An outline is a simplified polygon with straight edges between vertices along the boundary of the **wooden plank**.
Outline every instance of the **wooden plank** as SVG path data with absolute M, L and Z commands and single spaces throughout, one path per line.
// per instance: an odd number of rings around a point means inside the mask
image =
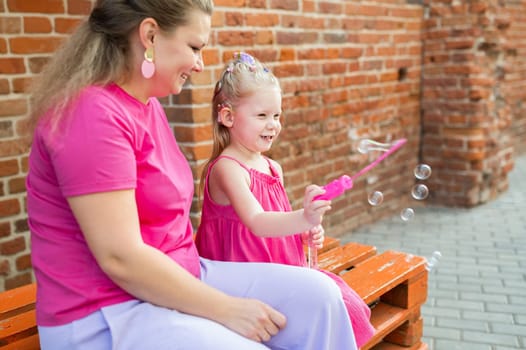
M 387 292 L 391 290 L 398 285 L 408 281 L 408 280 L 425 271 L 425 258 L 390 250 L 374 256 L 359 264 L 353 269 L 341 275 L 344 280 L 357 292 L 368 305 Z
M 355 266 L 359 263 L 376 254 L 376 247 L 353 242 L 351 242 L 338 246 L 318 255 L 318 263 L 320 268 L 338 274 L 343 271 Z
M 362 346 L 361 350 L 367 350 L 371 348 L 381 341 L 390 333 L 394 331 L 398 327 L 408 320 L 411 314 L 412 310 L 405 309 L 400 307 L 394 306 L 380 302 L 371 311 L 371 322 L 376 331 L 375 333 L 368 343 Z
M 40 350 L 40 346 L 39 337 L 36 333 L 29 336 L 6 345 L 1 347 L 2 349 L 3 350 Z
M 3 292 L 2 292 L 0 300 L 0 320 L 6 314 L 21 307 L 35 303 L 36 297 L 36 284 L 34 283 Z
M 13 335 L 27 330 L 36 327 L 36 313 L 34 309 L 22 313 L 17 315 L 15 315 L 3 320 L 0 320 L 0 339 L 3 339 Z

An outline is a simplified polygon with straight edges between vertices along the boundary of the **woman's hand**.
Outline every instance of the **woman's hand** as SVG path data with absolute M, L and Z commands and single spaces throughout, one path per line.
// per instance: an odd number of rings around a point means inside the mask
M 304 217 L 313 227 L 321 224 L 322 222 L 323 216 L 326 211 L 331 209 L 331 201 L 325 200 L 312 200 L 317 196 L 324 193 L 322 188 L 316 185 L 310 185 L 306 187 L 304 199 L 304 211 L 303 213 Z
M 224 326 L 245 337 L 258 342 L 265 342 L 278 333 L 286 324 L 286 317 L 282 314 L 266 304 L 258 300 L 253 299 L 239 298 L 231 297 L 231 303 L 224 305 L 224 316 L 219 320 Z

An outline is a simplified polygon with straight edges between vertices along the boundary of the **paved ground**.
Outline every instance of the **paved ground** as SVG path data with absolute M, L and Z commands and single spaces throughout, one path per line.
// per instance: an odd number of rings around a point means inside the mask
M 471 209 L 447 208 L 416 208 L 413 220 L 405 222 L 399 217 L 393 217 L 359 229 L 341 238 L 342 242 L 354 241 L 375 245 L 379 252 L 389 249 L 399 250 L 428 257 L 436 250 L 443 256 L 429 275 L 428 299 L 422 310 L 424 321 L 424 339 L 430 350 L 493 350 L 526 349 L 526 156 L 521 156 L 516 161 L 515 168 L 511 173 L 509 190 L 490 203 Z

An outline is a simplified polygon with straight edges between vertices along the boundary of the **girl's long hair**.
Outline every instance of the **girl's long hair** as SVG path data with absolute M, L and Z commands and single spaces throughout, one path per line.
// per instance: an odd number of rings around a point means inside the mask
M 189 13 L 193 10 L 200 10 L 212 16 L 213 7 L 212 0 L 98 0 L 88 18 L 82 22 L 69 39 L 57 51 L 37 78 L 33 87 L 29 125 L 31 131 L 40 119 L 46 118 L 54 131 L 65 114 L 65 110 L 84 87 L 91 85 L 102 85 L 123 80 L 132 70 L 132 61 L 130 36 L 143 20 L 150 17 L 156 20 L 162 30 L 168 32 L 187 23 Z

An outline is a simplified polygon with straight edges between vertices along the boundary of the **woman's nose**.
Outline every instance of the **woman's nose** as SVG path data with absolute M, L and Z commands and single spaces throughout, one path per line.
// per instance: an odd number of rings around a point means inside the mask
M 200 51 L 197 55 L 196 62 L 194 66 L 194 71 L 198 72 L 202 72 L 204 68 L 204 63 L 203 58 L 201 53 Z

